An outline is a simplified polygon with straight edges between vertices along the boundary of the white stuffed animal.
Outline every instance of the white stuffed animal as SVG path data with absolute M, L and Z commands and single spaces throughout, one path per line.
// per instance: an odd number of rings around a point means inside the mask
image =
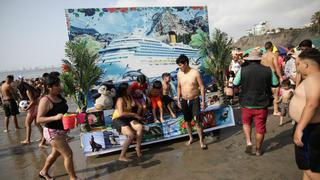
M 115 86 L 107 85 L 101 85 L 98 90 L 98 93 L 102 95 L 100 97 L 96 99 L 95 104 L 95 109 L 101 111 L 99 110 L 111 109 L 113 105 L 113 97 L 117 96 L 116 95 L 116 91 L 114 87 Z

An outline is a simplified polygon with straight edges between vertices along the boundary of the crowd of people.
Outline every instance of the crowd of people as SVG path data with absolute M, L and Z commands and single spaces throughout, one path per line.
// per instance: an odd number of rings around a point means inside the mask
M 229 69 L 229 76 L 226 85 L 225 93 L 233 100 L 234 93 L 239 96 L 239 101 L 241 108 L 241 113 L 244 135 L 245 133 L 246 145 L 245 152 L 249 154 L 253 154 L 253 145 L 251 137 L 251 125 L 253 120 L 256 130 L 256 136 L 255 155 L 260 156 L 263 154 L 263 142 L 266 131 L 266 122 L 268 115 L 268 107 L 273 106 L 273 115 L 279 116 L 279 126 L 283 125 L 285 117 L 289 116 L 292 120 L 294 134 L 293 139 L 295 146 L 295 156 L 297 165 L 303 172 L 303 179 L 320 179 L 320 145 L 319 141 L 320 129 L 320 110 L 319 106 L 320 100 L 320 53 L 318 49 L 312 47 L 312 41 L 308 39 L 302 41 L 296 50 L 290 45 L 286 54 L 279 55 L 279 52 L 274 52 L 275 47 L 272 42 L 266 42 L 265 45 L 266 52 L 263 56 L 262 49 L 256 48 L 246 55 L 235 53 Z M 240 89 L 240 92 L 235 92 Z
M 274 51 L 272 42 L 265 42 L 266 52 L 263 56 L 261 49 L 257 48 L 244 56 L 240 53 L 235 53 L 229 67 L 225 87 L 225 93 L 233 103 L 234 95 L 238 95 L 241 108 L 242 125 L 246 141 L 245 153 L 258 156 L 263 155 L 263 146 L 264 136 L 267 130 L 266 123 L 268 115 L 268 107 L 273 106 L 273 115 L 279 116 L 279 125 L 283 125 L 285 118 L 289 114 L 294 125 L 294 131 L 293 140 L 295 144 L 295 156 L 298 167 L 303 171 L 304 179 L 320 179 L 320 144 L 318 139 L 320 131 L 320 112 L 319 108 L 320 96 L 320 51 L 313 48 L 311 40 L 304 40 L 299 45 L 300 52 L 289 46 L 286 55 L 280 55 Z M 144 129 L 143 123 L 148 103 L 151 104 L 154 122 L 164 122 L 163 113 L 167 111 L 172 118 L 176 118 L 175 110 L 173 106 L 174 102 L 180 108 L 185 120 L 189 139 L 186 145 L 194 143 L 191 122 L 194 121 L 199 138 L 200 149 L 206 150 L 207 146 L 204 141 L 203 129 L 201 125 L 200 112 L 205 109 L 205 88 L 199 71 L 189 66 L 189 60 L 187 56 L 181 55 L 175 60 L 179 70 L 177 77 L 177 96 L 173 97 L 171 90 L 169 73 L 163 73 L 162 80 L 156 80 L 149 86 L 144 75 L 137 76 L 137 80 L 129 84 L 124 82 L 117 86 L 117 98 L 115 104 L 115 109 L 112 116 L 112 126 L 127 138 L 122 147 L 119 159 L 121 161 L 127 161 L 126 152 L 130 144 L 135 140 L 136 144 L 136 152 L 138 157 L 142 157 L 141 145 Z M 43 77 L 32 80 L 25 80 L 21 78 L 15 82 L 13 76 L 9 75 L 1 85 L 1 94 L 2 104 L 5 114 L 5 132 L 9 132 L 9 118 L 12 117 L 16 129 L 20 129 L 17 122 L 17 115 L 19 111 L 16 101 L 27 100 L 30 104 L 24 109 L 28 112 L 25 121 L 26 139 L 20 142 L 25 145 L 31 143 L 31 125 L 34 121 L 40 132 L 40 140 L 39 147 L 51 146 L 52 150 L 38 176 L 45 179 L 52 179 L 48 172 L 52 165 L 61 154 L 64 159 L 64 165 L 71 179 L 77 179 L 73 164 L 73 153 L 67 141 L 67 131 L 63 130 L 62 117 L 68 110 L 67 101 L 63 96 L 58 72 L 45 73 Z M 253 143 L 251 137 L 252 121 L 254 122 L 256 134 L 255 152 L 253 148 Z M 157 109 L 159 113 L 159 119 L 157 115 Z

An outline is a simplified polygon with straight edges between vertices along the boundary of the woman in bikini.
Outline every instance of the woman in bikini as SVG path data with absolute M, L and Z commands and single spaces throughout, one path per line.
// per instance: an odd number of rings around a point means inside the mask
M 36 119 L 37 115 L 37 111 L 39 100 L 40 93 L 38 93 L 36 89 L 34 87 L 23 81 L 20 81 L 22 82 L 18 85 L 18 89 L 20 93 L 22 99 L 27 100 L 28 100 L 30 104 L 28 106 L 25 110 L 27 111 L 27 115 L 25 120 L 26 134 L 26 139 L 22 141 L 21 140 L 21 144 L 30 144 L 31 132 L 31 126 L 32 122 Z M 48 146 L 44 143 L 46 142 L 43 136 L 43 129 L 41 125 L 39 123 L 35 122 L 35 124 L 38 128 L 40 132 L 40 136 L 41 135 L 39 147 L 46 147 Z
M 115 110 L 112 118 L 113 122 L 112 124 L 114 128 L 118 130 L 118 132 L 123 134 L 127 136 L 127 140 L 124 142 L 119 159 L 121 161 L 129 161 L 126 157 L 126 152 L 133 139 L 136 138 L 136 148 L 137 156 L 140 157 L 142 156 L 141 149 L 141 143 L 143 132 L 143 126 L 137 121 L 142 120 L 142 117 L 135 113 L 131 112 L 132 106 L 134 106 L 135 105 L 133 100 L 129 94 L 128 89 L 128 83 L 122 83 L 119 85 L 118 92 L 118 97 L 116 103 Z

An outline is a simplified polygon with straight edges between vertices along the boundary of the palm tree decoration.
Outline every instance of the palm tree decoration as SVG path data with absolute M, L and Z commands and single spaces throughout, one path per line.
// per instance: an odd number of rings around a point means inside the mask
M 191 46 L 199 49 L 199 54 L 202 59 L 204 59 L 204 68 L 206 73 L 214 76 L 217 81 L 217 84 L 220 90 L 223 91 L 225 75 L 225 71 L 229 66 L 231 59 L 232 43 L 232 39 L 228 37 L 227 33 L 222 32 L 217 28 L 212 35 L 210 41 L 208 34 L 199 29 L 196 34 L 191 37 Z
M 191 42 L 191 46 L 199 49 L 200 57 L 204 59 L 204 66 L 206 74 L 210 74 L 216 78 L 219 88 L 223 88 L 225 76 L 225 71 L 229 66 L 231 60 L 232 40 L 233 39 L 229 39 L 226 33 L 222 32 L 218 29 L 215 29 L 215 31 L 212 35 L 211 41 L 207 34 L 201 30 L 197 30 L 197 34 L 193 35 Z
M 97 62 L 99 58 L 98 52 L 88 48 L 87 45 L 87 41 L 81 40 L 76 41 L 70 41 L 66 43 L 66 47 L 65 51 L 67 59 L 62 60 L 64 64 L 68 67 L 69 71 L 61 74 L 61 78 L 63 86 L 64 93 L 72 97 L 75 101 L 81 111 L 85 111 L 87 107 L 87 100 L 89 91 L 95 83 L 97 81 L 101 78 L 103 72 L 101 68 L 97 66 Z

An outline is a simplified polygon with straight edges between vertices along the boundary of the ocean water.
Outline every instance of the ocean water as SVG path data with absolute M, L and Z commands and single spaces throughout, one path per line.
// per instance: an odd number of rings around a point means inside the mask
M 58 67 L 53 67 L 51 68 L 36 69 L 30 70 L 24 70 L 10 71 L 0 72 L 0 79 L 1 81 L 6 79 L 7 75 L 13 75 L 16 80 L 19 76 L 23 76 L 25 78 L 34 78 L 41 77 L 43 73 L 48 72 L 56 71 L 61 72 L 61 69 Z

